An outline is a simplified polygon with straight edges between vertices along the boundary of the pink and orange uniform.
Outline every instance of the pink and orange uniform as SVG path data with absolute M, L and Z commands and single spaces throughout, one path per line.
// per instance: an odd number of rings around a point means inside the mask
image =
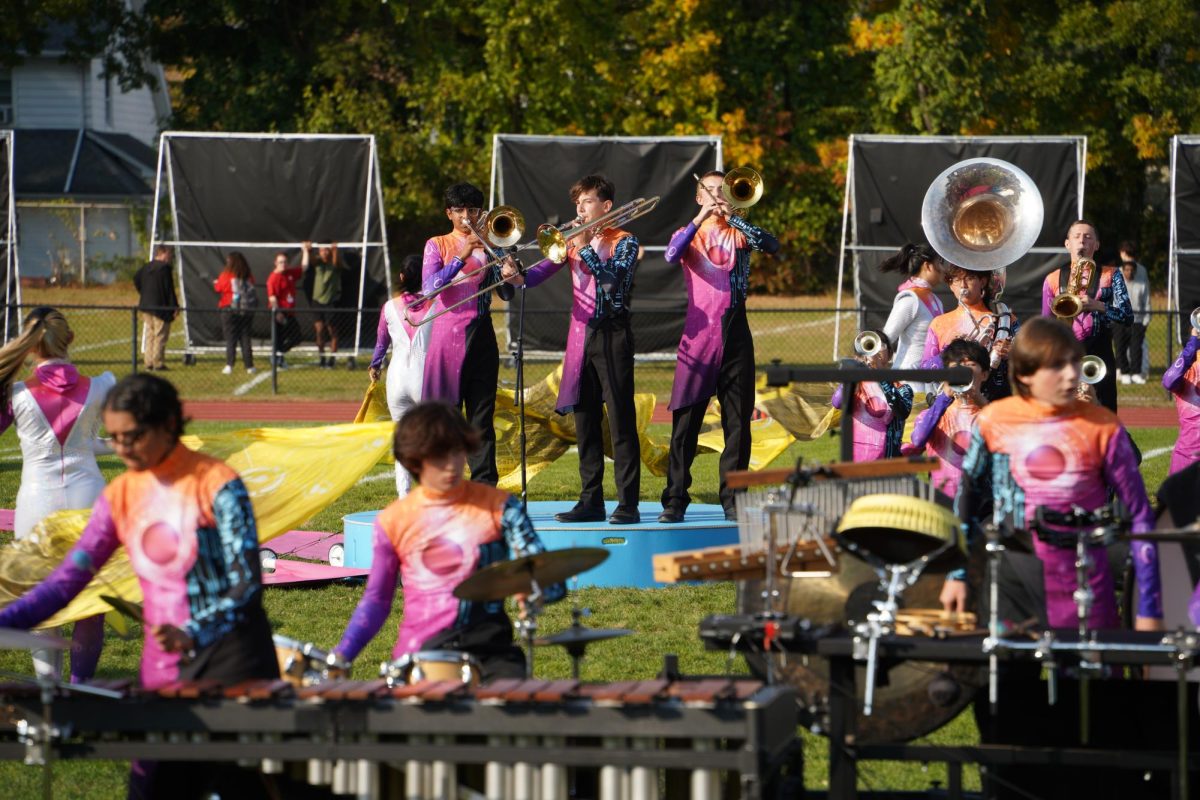
M 1200 340 L 1193 336 L 1188 341 L 1174 363 L 1164 373 L 1161 384 L 1174 396 L 1179 422 L 1179 435 L 1172 452 L 1169 473 L 1173 474 L 1200 460 L 1200 365 L 1195 357 L 1200 346 Z
M 431 323 L 422 397 L 427 400 L 441 400 L 454 405 L 460 403 L 463 365 L 476 328 L 482 325 L 491 333 L 492 327 L 489 312 L 492 292 L 485 292 L 473 303 L 466 303 L 442 315 Z M 495 284 L 498 280 L 498 270 L 479 271 L 487 262 L 487 254 L 477 247 L 465 261 L 457 257 L 466 238 L 454 232 L 427 240 L 423 257 L 423 292 L 429 293 L 451 282 L 461 273 L 479 272 L 473 279 L 464 281 L 442 292 L 428 313 L 434 313 L 455 304 L 476 291 L 486 282 Z
M 452 594 L 455 587 L 478 570 L 514 555 L 523 556 L 545 551 L 519 500 L 508 493 L 483 484 L 464 481 L 445 494 L 418 485 L 409 494 L 386 507 L 375 519 L 372 564 L 366 589 L 335 651 L 352 661 L 384 624 L 392 606 L 398 576 L 404 591 L 404 614 L 393 652 L 393 658 L 420 650 L 430 639 L 449 630 L 466 628 L 490 620 L 500 620 L 511 630 L 502 600 L 480 603 L 461 600 Z M 564 585 L 542 587 L 545 600 L 557 600 L 566 594 Z
M 1075 505 L 1092 512 L 1108 503 L 1109 488 L 1114 490 L 1132 517 L 1132 529 L 1136 534 L 1154 529 L 1154 517 L 1128 435 L 1114 413 L 1088 402 L 1077 400 L 1058 410 L 1037 401 L 1014 396 L 991 403 L 979 412 L 963 467 L 957 507 L 970 535 L 983 523 L 986 506 L 991 505 L 993 522 L 1003 527 L 1031 529 L 1038 506 L 1057 512 L 1069 512 Z M 1048 620 L 1053 627 L 1070 627 L 1076 623 L 1076 608 L 1072 595 L 1076 587 L 1075 548 L 1046 543 L 1040 536 L 1034 538 L 1035 552 L 1042 561 Z M 1162 618 L 1160 581 L 1156 545 L 1141 540 L 1131 547 L 1138 586 L 1137 616 L 1158 619 Z M 1111 570 L 1104 547 L 1095 547 L 1089 580 L 1096 599 L 1089 618 L 1089 626 L 1105 628 L 1119 625 Z
M 109 559 L 119 543 L 125 548 L 143 594 L 144 638 L 141 671 L 142 685 L 153 689 L 180 678 L 181 655 L 164 651 L 151 631 L 158 625 L 173 625 L 189 635 L 199 653 L 226 636 L 246 637 L 248 646 L 260 645 L 269 656 L 270 630 L 261 605 L 261 581 L 256 524 L 249 497 L 237 473 L 222 461 L 178 445 L 163 461 L 149 469 L 125 472 L 113 480 L 96 501 L 88 523 L 75 549 L 84 551 L 97 569 Z M 92 580 L 92 574 L 69 557 L 38 586 L 0 612 L 0 626 L 30 628 L 61 609 Z
M 926 336 L 921 366 L 927 369 L 941 369 L 940 353 L 948 344 L 956 339 L 963 338 L 979 342 L 990 352 L 994 342 L 989 340 L 985 332 L 988 327 L 989 318 L 995 319 L 992 310 L 983 302 L 971 307 L 961 304 L 955 309 L 936 318 L 931 322 Z M 1008 379 L 1007 359 L 1002 359 L 997 367 L 990 369 L 989 377 L 982 386 L 982 393 L 990 400 L 1003 399 L 1011 394 Z M 1009 310 L 1010 338 L 1015 337 L 1020 325 L 1016 315 Z
M 939 393 L 932 406 L 922 412 L 916 419 L 910 443 L 902 446 L 902 455 L 914 455 L 923 452 L 939 459 L 938 467 L 931 473 L 930 482 L 934 487 L 950 497 L 956 496 L 961 477 L 962 464 L 970 442 L 971 431 L 981 408 L 971 403 L 965 403 L 962 399 Z

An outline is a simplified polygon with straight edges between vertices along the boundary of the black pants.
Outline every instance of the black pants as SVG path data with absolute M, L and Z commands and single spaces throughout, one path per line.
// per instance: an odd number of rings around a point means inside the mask
M 634 398 L 634 348 L 632 331 L 627 319 L 608 321 L 589 330 L 584 352 L 578 401 L 574 413 L 578 444 L 581 483 L 580 504 L 591 508 L 603 507 L 604 446 L 602 426 L 603 414 L 602 405 L 607 408 L 614 459 L 614 475 L 619 506 L 630 509 L 637 508 L 640 489 L 640 444 L 637 431 Z
M 220 314 L 226 350 L 226 364 L 231 367 L 234 363 L 237 345 L 241 344 L 243 363 L 246 368 L 253 368 L 253 357 L 251 343 L 251 325 L 253 314 L 249 313 L 226 310 Z
M 278 790 L 272 793 L 269 787 L 275 780 L 252 770 L 240 769 L 233 764 L 196 761 L 154 761 L 136 760 L 132 762 L 128 797 L 140 800 L 144 798 L 207 798 L 215 791 L 223 797 L 256 797 L 279 796 Z M 269 623 L 259 597 L 245 609 L 243 621 L 215 643 L 199 651 L 195 658 L 180 668 L 179 678 L 184 681 L 215 680 L 227 686 L 248 680 L 279 678 L 279 672 Z M 304 787 L 289 787 L 284 796 L 303 797 Z
M 1084 342 L 1085 353 L 1098 356 L 1104 361 L 1106 368 L 1106 377 L 1094 387 L 1100 404 L 1116 413 L 1117 405 L 1116 361 L 1113 348 L 1113 334 L 1109 327 L 1100 325 L 1095 334 Z
M 302 340 L 302 335 L 299 324 L 294 314 L 277 311 L 272 315 L 272 322 L 274 330 L 275 353 L 281 355 L 286 353 Z
M 1140 374 L 1142 369 L 1142 357 L 1143 343 L 1145 336 L 1146 326 L 1135 322 L 1128 325 L 1113 325 L 1113 336 L 1117 368 L 1125 375 Z
M 727 473 L 748 468 L 751 448 L 751 416 L 753 411 L 755 390 L 755 360 L 753 344 L 744 308 L 727 310 L 723 323 L 724 349 L 717 380 L 716 395 L 720 404 L 722 430 L 725 442 L 719 461 L 720 486 L 719 493 L 721 504 L 727 510 L 734 509 L 734 492 L 727 487 Z M 674 410 L 666 487 L 662 495 L 663 507 L 685 510 L 691 501 L 688 490 L 692 482 L 691 469 L 697 450 L 697 440 L 708 404 L 706 397 L 702 402 Z
M 495 486 L 498 480 L 494 418 L 499 373 L 499 354 L 495 333 L 490 318 L 485 316 L 473 321 L 467 331 L 467 342 L 460 380 L 460 403 L 467 421 L 481 432 L 481 446 L 468 460 L 471 472 L 471 480 Z

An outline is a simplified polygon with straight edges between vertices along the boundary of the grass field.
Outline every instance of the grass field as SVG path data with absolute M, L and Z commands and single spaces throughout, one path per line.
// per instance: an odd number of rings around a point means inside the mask
M 131 312 L 137 295 L 130 286 L 24 288 L 22 298 L 26 306 L 46 304 L 62 306 L 77 334 L 71 355 L 86 373 L 110 370 L 119 376 L 130 371 L 140 335 Z M 849 355 L 857 316 L 851 312 L 834 313 L 835 298 L 832 294 L 791 298 L 752 297 L 748 307 L 757 363 L 767 364 L 776 359 L 785 364 L 828 364 L 834 355 L 835 321 L 840 317 L 839 353 Z M 257 376 L 246 376 L 239 359 L 233 376 L 221 375 L 225 354 L 208 349 L 194 352 L 195 364 L 184 366 L 181 354 L 185 344 L 182 322 L 174 323 L 168 345 L 170 376 L 185 397 L 194 400 L 228 399 L 262 400 L 274 397 L 265 352 L 256 356 Z M 339 359 L 339 370 L 316 369 L 315 351 L 299 348 L 289 360 L 294 368 L 278 373 L 278 387 L 280 399 L 329 400 L 360 400 L 367 379 L 363 370 L 371 355 L 366 350 L 358 355 L 358 373 L 347 374 L 347 358 Z M 638 392 L 653 392 L 661 403 L 669 399 L 673 374 L 675 342 L 653 342 L 638 340 L 639 351 L 657 349 L 667 352 L 639 358 L 636 380 Z M 1156 315 L 1147 333 L 1152 363 L 1160 374 L 1166 353 L 1166 315 Z M 1119 386 L 1121 403 L 1133 405 L 1165 403 L 1165 393 L 1152 382 L 1147 386 Z M 531 352 L 526 363 L 526 380 L 533 384 L 557 367 L 558 358 Z M 566 313 L 532 316 L 526 324 L 548 326 L 556 330 L 567 327 Z M 507 354 L 504 305 L 498 303 L 492 311 L 502 354 Z M 511 359 L 503 357 L 500 378 L 503 385 L 512 386 L 515 375 Z M 364 327 L 372 330 L 378 315 L 364 312 Z M 354 344 L 343 339 L 340 352 L 347 353 Z M 1155 298 L 1155 308 L 1165 308 L 1165 298 Z M 259 333 L 269 337 L 264 316 Z M 256 344 L 269 347 L 269 341 L 259 340 Z M 302 328 L 309 325 L 301 313 Z
M 584 669 L 585 680 L 602 681 L 653 677 L 660 669 L 664 653 L 677 653 L 682 669 L 690 673 L 723 673 L 727 668 L 725 653 L 705 651 L 697 636 L 697 623 L 708 614 L 734 612 L 733 584 L 720 583 L 655 589 L 580 589 L 564 602 L 549 608 L 542 622 L 544 631 L 554 632 L 569 626 L 572 602 L 592 609 L 588 624 L 597 627 L 629 627 L 638 634 L 591 647 Z M 275 632 L 328 647 L 334 645 L 361 594 L 362 586 L 338 584 L 310 589 L 271 588 L 265 591 L 266 606 Z M 123 798 L 127 765 L 107 762 L 70 762 L 55 765 L 55 798 Z M 343 514 L 380 508 L 392 499 L 390 480 L 363 481 L 302 527 L 313 530 L 340 531 Z M 945 771 L 939 767 L 871 762 L 860 767 L 859 780 L 861 788 L 925 789 L 938 782 L 945 787 Z M 529 488 L 533 500 L 574 499 L 578 491 L 577 459 L 570 453 L 534 478 Z M 1147 457 L 1141 470 L 1151 493 L 1165 477 L 1176 430 L 1142 429 L 1131 432 Z M 136 676 L 141 636 L 132 642 L 109 639 L 98 671 L 103 678 Z M 399 594 L 393 616 L 355 664 L 354 678 L 369 679 L 390 650 L 403 609 Z M 13 432 L 0 436 L 0 507 L 12 507 L 19 481 L 20 458 Z M 0 765 L 0 783 L 9 797 L 37 796 L 41 774 L 34 768 L 7 762 Z M 827 786 L 827 740 L 804 732 L 807 784 L 814 789 Z M 695 502 L 716 502 L 717 455 L 701 455 L 695 469 Z M 977 733 L 969 712 L 930 736 L 929 743 L 976 743 Z M 792 463 L 797 456 L 828 461 L 836 454 L 837 439 L 826 438 L 816 442 L 793 444 L 776 464 Z M 570 664 L 563 653 L 552 650 L 538 652 L 538 678 L 568 677 Z M 643 515 L 656 514 L 664 481 L 644 472 L 641 490 Z M 30 674 L 29 657 L 21 653 L 0 653 L 0 670 Z M 250 425 L 205 423 L 192 426 L 195 432 L 209 432 Z M 102 468 L 109 478 L 120 470 L 116 458 L 101 459 Z M 978 787 L 978 775 L 969 771 L 966 785 Z M 666 437 L 667 426 L 654 425 L 651 432 Z M 608 496 L 613 496 L 611 469 L 606 477 Z M 739 659 L 732 669 L 745 670 Z M 390 468 L 381 466 L 374 473 L 385 473 Z

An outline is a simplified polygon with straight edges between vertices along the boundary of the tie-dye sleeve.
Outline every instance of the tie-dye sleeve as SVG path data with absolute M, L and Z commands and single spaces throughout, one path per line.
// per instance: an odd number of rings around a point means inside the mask
M 744 234 L 751 249 L 771 254 L 778 252 L 780 246 L 778 240 L 771 234 L 761 228 L 750 223 L 741 217 L 732 215 L 727 218 L 729 225 Z
M 1126 283 L 1120 270 L 1114 270 L 1112 275 L 1111 298 L 1106 304 L 1105 315 L 1109 323 L 1124 324 L 1130 324 L 1134 321 L 1131 301 Z
M 78 542 L 62 563 L 33 589 L 0 611 L 0 627 L 29 629 L 40 623 L 67 606 L 72 599 L 87 586 L 93 576 L 92 570 L 97 570 L 112 556 L 118 541 L 108 501 L 103 494 L 95 502 L 88 522 Z M 91 563 L 91 569 L 76 565 L 74 551 L 81 551 L 87 554 L 85 563 Z
M 545 548 L 534 528 L 520 500 L 510 495 L 503 506 L 500 525 L 503 535 L 514 557 L 522 557 L 545 552 Z M 546 586 L 541 586 L 542 602 L 556 602 L 566 596 L 566 585 L 560 582 Z
M 377 327 L 377 337 L 370 368 L 375 369 L 380 367 L 391 343 L 390 334 L 388 327 L 385 312 L 381 310 Z
M 912 410 L 914 393 L 911 386 L 903 383 L 897 384 L 882 382 L 880 384 L 895 419 L 904 420 L 909 416 Z
M 212 499 L 212 513 L 219 542 L 219 552 L 201 552 L 211 568 L 196 577 L 200 590 L 200 599 L 192 598 L 192 618 L 183 626 L 198 648 L 207 647 L 243 622 L 245 606 L 261 596 L 261 568 L 258 554 L 259 544 L 253 508 L 247 491 L 240 478 L 234 478 L 217 490 Z
M 1162 380 L 1163 388 L 1173 392 L 1183 387 L 1178 384 L 1195 361 L 1198 349 L 1200 349 L 1200 339 L 1192 335 L 1189 339 L 1178 357 L 1164 373 Z
M 1116 433 L 1110 440 L 1104 456 L 1103 469 L 1107 484 L 1114 488 L 1131 516 L 1133 533 L 1143 533 L 1154 529 L 1155 523 L 1154 513 L 1149 501 L 1128 434 L 1123 427 L 1119 427 Z M 1138 589 L 1138 616 L 1157 619 L 1162 618 L 1161 584 L 1156 543 L 1136 540 L 1130 545 Z
M 955 502 L 955 512 L 963 524 L 964 533 L 969 547 L 978 531 L 986 522 L 985 516 L 992 503 L 991 490 L 991 478 L 992 456 L 977 425 L 972 431 L 967 451 L 962 464 L 962 474 Z M 955 569 L 948 574 L 949 579 L 966 580 L 966 569 Z
M 399 559 L 391 542 L 377 522 L 373 531 L 372 564 L 364 593 L 351 618 L 335 651 L 348 661 L 354 660 L 365 646 L 378 632 L 386 620 L 391 609 L 395 593 L 399 568 Z

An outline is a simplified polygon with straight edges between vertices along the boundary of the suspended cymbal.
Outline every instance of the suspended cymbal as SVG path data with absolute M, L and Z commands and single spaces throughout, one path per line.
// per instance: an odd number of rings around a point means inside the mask
M 68 649 L 70 645 L 68 641 L 60 637 L 50 634 L 36 634 L 23 630 L 7 628 L 0 628 L 0 649 L 9 650 L 33 650 L 40 649 L 63 650 Z
M 572 576 L 590 569 L 604 561 L 609 555 L 609 551 L 603 548 L 568 548 L 559 550 L 549 551 L 493 564 L 473 574 L 457 586 L 453 593 L 458 598 L 475 602 L 483 602 L 502 599 L 509 596 L 531 592 L 533 580 L 543 586 L 563 581 Z
M 533 643 L 537 646 L 558 646 L 571 647 L 631 635 L 634 631 L 627 629 L 596 629 L 579 626 L 572 627 L 551 636 L 535 639 Z

